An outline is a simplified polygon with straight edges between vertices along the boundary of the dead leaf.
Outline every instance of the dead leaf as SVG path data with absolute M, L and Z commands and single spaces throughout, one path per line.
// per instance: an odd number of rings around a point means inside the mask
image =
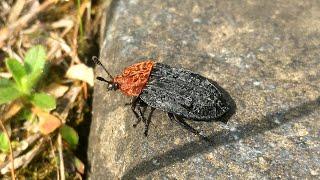
M 94 84 L 94 76 L 93 69 L 89 67 L 84 64 L 76 64 L 78 65 L 71 66 L 68 70 L 66 74 L 66 76 L 67 78 L 81 80 L 88 83 L 91 86 L 95 85 Z
M 77 170 L 80 174 L 84 174 L 85 169 L 85 165 L 84 164 L 81 160 L 76 157 L 74 157 L 74 164 Z
M 6 107 L 2 115 L 0 115 L 0 120 L 2 120 L 4 122 L 9 119 L 11 118 L 19 112 L 23 106 L 23 104 L 19 101 L 13 101 L 10 105 Z
M 0 72 L 0 77 L 3 78 L 4 78 L 8 79 L 12 77 L 12 74 L 8 72 Z
M 39 120 L 39 130 L 42 134 L 47 135 L 54 131 L 55 130 L 59 127 L 60 127 L 62 123 L 61 123 L 60 119 L 53 115 L 47 112 L 41 110 L 37 108 L 32 108 L 32 111 L 38 116 Z
M 51 84 L 43 90 L 47 93 L 54 96 L 56 98 L 58 98 L 62 96 L 68 91 L 69 87 L 68 86 L 60 85 L 62 84 L 53 83 Z

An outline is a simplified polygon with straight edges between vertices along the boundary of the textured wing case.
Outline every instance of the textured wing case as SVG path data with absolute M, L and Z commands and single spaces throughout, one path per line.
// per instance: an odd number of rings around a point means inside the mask
M 216 86 L 211 83 L 208 79 L 200 75 L 184 69 L 171 67 L 167 65 L 159 63 L 156 63 L 152 70 L 147 84 L 140 94 L 141 99 L 150 106 L 161 110 L 182 116 L 189 119 L 198 120 L 211 120 L 220 117 L 230 109 L 223 98 L 221 93 Z

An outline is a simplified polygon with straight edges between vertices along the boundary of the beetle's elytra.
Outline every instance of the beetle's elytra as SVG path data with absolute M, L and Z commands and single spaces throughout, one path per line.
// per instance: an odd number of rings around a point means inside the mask
M 143 121 L 145 125 L 145 129 L 144 134 L 147 135 L 151 116 L 146 120 L 143 114 L 141 108 L 147 106 L 151 107 L 151 112 L 157 109 L 164 111 L 168 114 L 169 119 L 176 122 L 186 129 L 199 136 L 205 139 L 207 138 L 200 134 L 201 133 L 189 125 L 185 120 L 186 119 L 197 121 L 204 121 L 219 120 L 218 118 L 225 114 L 230 108 L 219 89 L 205 77 L 191 71 L 181 68 L 170 67 L 169 65 L 159 63 L 149 60 L 134 64 L 124 69 L 123 73 L 113 78 L 110 74 L 97 58 L 93 58 L 97 64 L 101 65 L 111 78 L 111 80 L 107 80 L 101 77 L 97 77 L 98 80 L 109 83 L 108 90 L 120 90 L 125 94 L 133 97 L 131 105 L 132 110 L 138 121 L 133 125 L 136 126 L 139 122 Z

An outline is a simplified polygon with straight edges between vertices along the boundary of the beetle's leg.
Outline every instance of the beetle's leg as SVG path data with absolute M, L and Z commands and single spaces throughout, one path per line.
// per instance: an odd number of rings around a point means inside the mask
M 137 119 L 136 123 L 132 126 L 135 127 L 142 121 L 145 123 L 146 123 L 146 120 L 144 116 L 144 113 L 146 109 L 146 105 L 142 103 L 144 102 L 138 97 L 132 101 L 132 110 L 134 113 Z M 141 107 L 143 107 L 144 108 L 142 112 Z M 137 107 L 138 111 L 138 112 L 135 110 Z
M 131 105 L 131 109 L 137 119 L 136 123 L 132 126 L 135 127 L 140 123 L 140 122 L 142 118 L 141 117 L 141 116 L 138 116 L 140 115 L 136 112 L 135 108 L 136 109 L 138 101 L 139 101 L 139 98 L 133 98 L 132 101 Z M 141 115 L 141 112 L 140 114 Z
M 143 123 L 144 122 L 145 124 L 146 121 L 143 115 L 143 113 L 140 106 L 138 104 L 137 108 L 139 113 L 139 117 L 138 121 L 132 126 L 136 127 L 141 121 L 141 119 Z
M 151 107 L 151 108 L 148 118 L 145 123 L 144 135 L 147 136 L 148 134 L 149 127 L 151 120 L 152 115 L 155 109 L 156 108 Z
M 195 134 L 196 135 L 197 135 L 201 138 L 207 141 L 210 141 L 207 137 L 203 136 L 200 132 L 191 126 L 187 123 L 185 121 L 182 117 L 179 117 L 174 115 L 170 113 L 168 113 L 168 115 L 170 119 L 171 120 L 176 122 L 184 128 L 189 131 Z

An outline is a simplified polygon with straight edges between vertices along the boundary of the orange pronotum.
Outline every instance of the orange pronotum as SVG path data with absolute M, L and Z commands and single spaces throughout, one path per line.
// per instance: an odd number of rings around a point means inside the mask
M 154 62 L 150 60 L 149 60 L 147 61 L 146 61 L 134 64 L 124 69 L 123 73 L 122 74 L 115 77 L 113 81 L 119 85 L 119 89 L 125 94 L 129 96 L 138 96 L 141 92 L 144 87 L 145 87 L 154 64 Z

